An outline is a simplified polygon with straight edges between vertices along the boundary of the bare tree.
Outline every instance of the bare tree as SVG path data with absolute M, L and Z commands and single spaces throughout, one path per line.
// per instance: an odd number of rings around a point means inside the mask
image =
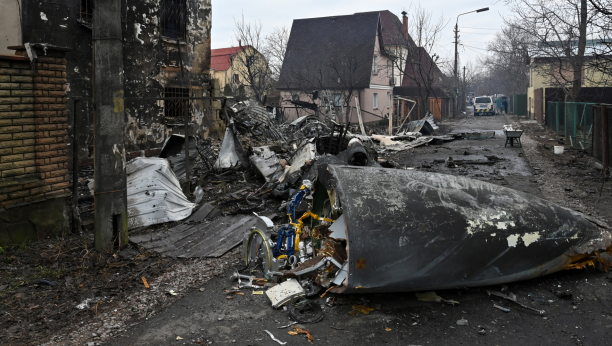
M 239 20 L 235 20 L 235 38 L 237 45 L 234 42 L 233 46 L 237 46 L 243 48 L 240 53 L 236 54 L 233 61 L 234 71 L 239 80 L 232 84 L 234 88 L 242 86 L 247 87 L 258 102 L 262 102 L 263 96 L 270 90 L 271 86 L 270 78 L 271 76 L 271 71 L 265 57 L 262 53 L 265 49 L 265 41 L 261 33 L 262 27 L 261 23 L 252 24 L 244 21 L 244 16 Z
M 493 54 L 487 56 L 482 60 L 482 64 L 490 71 L 498 85 L 496 89 L 505 94 L 523 94 L 529 85 L 529 67 L 528 63 L 529 55 L 529 37 L 520 30 L 512 26 L 507 26 L 502 28 L 501 32 L 497 33 L 494 40 L 490 41 L 487 45 L 487 50 Z
M 598 44 L 593 47 L 593 52 L 594 58 L 588 62 L 589 66 L 598 71 L 604 75 L 608 76 L 612 76 L 612 0 L 589 0 L 589 1 L 593 7 L 600 15 L 593 23 L 593 27 L 596 32 L 592 35 L 595 37 Z
M 520 34 L 530 38 L 531 43 L 528 47 L 530 57 L 537 58 L 544 63 L 545 68 L 538 68 L 537 73 L 549 79 L 552 84 L 564 89 L 567 101 L 577 101 L 584 81 L 592 77 L 592 74 L 585 74 L 585 55 L 588 37 L 593 37 L 593 25 L 601 15 L 597 10 L 587 8 L 587 0 L 507 0 L 512 9 L 514 16 L 505 20 L 505 24 Z M 596 84 L 601 80 L 594 80 Z
M 274 81 L 278 81 L 283 62 L 290 33 L 290 30 L 285 26 L 274 28 L 265 38 L 264 47 L 262 52 L 266 58 L 271 72 L 271 79 Z

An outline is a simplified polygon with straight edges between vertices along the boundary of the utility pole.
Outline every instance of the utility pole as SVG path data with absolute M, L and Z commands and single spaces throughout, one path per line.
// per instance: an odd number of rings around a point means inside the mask
M 124 138 L 125 123 L 124 118 L 123 47 L 121 23 L 121 0 L 97 0 L 94 10 L 93 31 L 93 47 L 94 79 L 93 83 L 95 108 L 94 121 L 94 176 L 95 248 L 99 251 L 111 251 L 115 245 L 122 247 L 128 242 L 127 226 L 127 190 Z
M 454 86 L 455 100 L 454 115 L 458 115 L 458 86 L 459 82 L 458 75 L 458 41 L 459 37 L 458 20 L 461 15 L 477 12 L 478 13 L 490 10 L 488 7 L 475 10 L 460 14 L 457 17 L 456 24 L 454 29 L 455 39 L 454 44 L 455 42 L 455 48 L 454 71 L 453 69 L 454 75 L 453 82 Z
M 463 105 L 462 109 L 465 109 L 466 107 L 466 68 L 464 65 L 463 70 L 463 75 L 462 94 L 462 105 Z
M 453 112 L 454 116 L 458 116 L 458 99 L 458 89 L 457 91 L 458 83 L 458 37 L 459 39 L 458 31 L 459 33 L 458 24 L 458 16 L 454 30 L 455 40 L 454 38 L 455 50 L 454 65 L 453 74 L 454 78 L 453 79 L 454 90 L 453 91 L 455 95 L 454 100 L 455 100 L 454 104 L 454 108 Z

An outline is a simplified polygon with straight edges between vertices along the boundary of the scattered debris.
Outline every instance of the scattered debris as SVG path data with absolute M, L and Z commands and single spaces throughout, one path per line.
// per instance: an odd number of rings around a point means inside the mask
M 249 167 L 249 162 L 241 144 L 233 129 L 233 121 L 230 120 L 227 125 L 225 134 L 219 153 L 217 160 L 213 166 L 217 170 L 229 169 L 241 165 L 244 167 Z
M 477 140 L 490 139 L 495 137 L 495 131 L 487 131 L 483 132 L 477 132 L 461 133 L 461 135 L 464 139 L 469 140 Z
M 430 292 L 419 293 L 415 293 L 416 296 L 419 301 L 434 302 L 436 302 L 440 303 L 440 302 L 452 305 L 459 304 L 459 302 L 454 300 L 446 300 L 437 295 L 434 291 L 428 291 Z
M 305 300 L 303 301 L 289 306 L 289 315 L 293 320 L 297 322 L 306 324 L 319 322 L 323 319 L 324 315 L 323 310 L 320 305 L 316 301 L 310 300 Z
M 283 342 L 274 337 L 274 335 L 270 332 L 268 330 L 264 330 L 271 338 L 272 340 L 277 342 L 278 343 L 282 345 L 285 345 L 286 343 L 287 342 Z
M 511 309 L 505 308 L 496 304 L 494 304 L 493 307 L 497 309 L 507 313 L 511 311 L 509 310 Z
M 93 298 L 90 298 L 86 299 L 75 307 L 80 310 L 88 309 L 90 308 L 89 304 L 92 302 L 97 301 L 97 299 Z
M 460 326 L 465 326 L 469 325 L 468 320 L 467 320 L 463 318 L 461 319 L 456 321 L 456 324 Z
M 490 295 L 494 295 L 513 302 L 528 310 L 534 311 L 542 315 L 546 313 L 544 310 L 535 309 L 535 308 L 525 305 L 517 301 L 517 297 L 512 292 L 507 295 L 503 293 L 495 291 L 486 290 L 486 292 Z
M 267 296 L 270 300 L 274 308 L 278 308 L 287 303 L 292 299 L 305 296 L 305 291 L 297 280 L 288 280 L 265 291 Z
M 277 327 L 277 329 L 282 329 L 287 328 L 294 325 L 298 323 L 299 322 L 292 322 L 288 324 L 288 325 Z
M 40 285 L 44 285 L 51 286 L 51 287 L 56 286 L 56 283 L 52 281 L 43 279 L 36 279 L 34 282 L 34 284 Z
M 352 309 L 354 309 L 349 312 L 350 313 L 355 316 L 357 316 L 361 314 L 368 314 L 371 312 L 380 308 L 379 306 L 375 307 L 370 307 L 363 305 L 354 305 L 353 304 Z
M 308 342 L 312 342 L 315 340 L 313 336 L 311 334 L 309 330 L 305 330 L 297 326 L 294 326 L 295 330 L 293 331 L 289 331 L 288 334 L 291 335 L 296 335 L 303 334 L 307 337 L 308 341 Z
M 170 168 L 167 160 L 162 158 L 150 158 L 138 157 L 128 162 L 126 167 L 127 181 L 128 218 L 128 229 L 132 229 L 166 222 L 183 220 L 191 214 L 195 205 L 189 201 L 181 189 L 180 184 L 174 173 Z
M 146 276 L 142 276 L 141 278 L 144 285 L 145 289 L 150 289 L 150 287 L 145 277 Z

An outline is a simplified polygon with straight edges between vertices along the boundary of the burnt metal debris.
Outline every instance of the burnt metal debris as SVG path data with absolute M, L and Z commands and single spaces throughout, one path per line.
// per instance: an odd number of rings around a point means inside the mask
M 336 293 L 415 291 L 491 285 L 533 278 L 568 268 L 611 249 L 612 234 L 609 228 L 592 222 L 582 214 L 528 194 L 488 183 L 461 177 L 415 171 L 328 164 L 316 166 L 315 180 L 306 180 L 287 206 L 288 223 L 275 225 L 273 230 L 252 230 L 244 246 L 245 262 L 259 264 L 267 278 L 299 280 L 304 286 L 314 284 Z
M 584 267 L 588 263 L 602 261 L 600 254 L 612 251 L 612 232 L 607 225 L 582 214 L 534 196 L 497 185 L 469 178 L 405 169 L 378 156 L 390 152 L 401 151 L 463 138 L 487 139 L 496 133 L 434 135 L 437 128 L 432 117 L 409 123 L 392 136 L 375 127 L 365 127 L 363 132 L 357 127 L 319 121 L 315 115 L 304 116 L 288 124 L 278 124 L 276 114 L 249 102 L 240 102 L 226 110 L 226 135 L 222 142 L 197 138 L 193 142 L 194 173 L 190 175 L 192 183 L 198 186 L 198 200 L 213 201 L 215 205 L 206 204 L 188 219 L 166 231 L 133 237 L 142 246 L 178 257 L 216 257 L 241 243 L 245 267 L 232 275 L 239 288 L 264 291 L 275 309 L 287 304 L 290 317 L 300 323 L 314 323 L 324 318 L 319 304 L 309 298 L 335 293 L 430 291 L 442 289 L 484 286 L 534 278 L 561 270 Z M 446 159 L 446 165 L 495 165 L 500 159 L 493 154 L 484 161 Z M 171 138 L 163 151 L 167 157 L 183 152 L 181 138 Z M 455 304 L 430 292 L 424 299 Z M 540 312 L 507 296 L 522 307 Z

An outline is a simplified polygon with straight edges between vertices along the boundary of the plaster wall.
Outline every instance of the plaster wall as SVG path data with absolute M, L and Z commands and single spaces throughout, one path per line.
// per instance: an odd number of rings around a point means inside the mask
M 0 54 L 12 55 L 15 52 L 6 48 L 9 46 L 22 45 L 21 39 L 22 35 L 20 22 L 21 16 L 20 8 L 21 4 L 21 0 L 0 0 Z

